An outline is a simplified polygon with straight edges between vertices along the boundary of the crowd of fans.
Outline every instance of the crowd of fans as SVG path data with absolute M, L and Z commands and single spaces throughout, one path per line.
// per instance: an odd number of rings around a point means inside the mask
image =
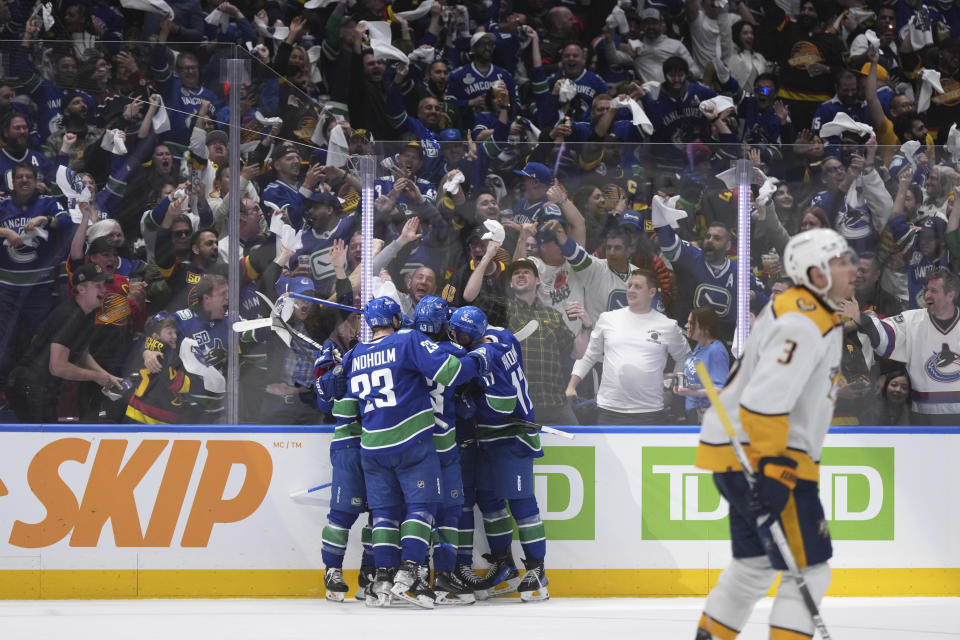
M 321 423 L 312 388 L 316 350 L 326 342 L 345 352 L 360 331 L 358 315 L 282 294 L 295 293 L 353 306 L 360 298 L 362 156 L 375 155 L 374 295 L 393 295 L 408 316 L 426 294 L 482 308 L 493 323 L 521 334 L 533 403 L 540 422 L 696 422 L 707 400 L 685 372 L 688 354 L 708 353 L 711 376 L 722 385 L 737 317 L 737 159 L 751 162 L 751 254 L 751 312 L 789 285 L 779 262 L 790 235 L 818 226 L 836 228 L 858 254 L 857 295 L 849 311 L 836 419 L 853 424 L 912 424 L 911 380 L 903 364 L 878 357 L 861 330 L 861 311 L 888 318 L 910 309 L 937 309 L 946 341 L 939 365 L 960 405 L 959 311 L 960 207 L 953 206 L 960 179 L 960 2 L 824 0 L 578 0 L 395 1 L 151 0 L 0 1 L 0 236 L 0 385 L 20 421 L 214 422 L 222 419 L 230 286 L 241 288 L 242 319 L 278 317 L 271 326 L 251 326 L 240 335 L 240 413 L 242 422 Z M 231 88 L 221 69 L 234 56 L 248 60 L 247 81 Z M 655 330 L 605 311 L 663 312 Z M 229 166 L 229 123 L 241 124 L 241 166 Z M 240 194 L 239 237 L 229 238 L 230 190 Z M 241 248 L 240 283 L 225 278 L 232 243 Z M 670 318 L 686 331 L 686 340 L 673 341 Z M 238 93 L 240 113 L 230 114 L 229 91 Z

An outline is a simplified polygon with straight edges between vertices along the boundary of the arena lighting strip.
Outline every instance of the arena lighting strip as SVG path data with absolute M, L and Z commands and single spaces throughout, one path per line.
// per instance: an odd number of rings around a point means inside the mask
M 376 157 L 368 155 L 359 158 L 359 167 L 362 183 L 361 204 L 362 208 L 361 213 L 362 218 L 361 227 L 362 242 L 361 255 L 361 309 L 365 307 L 366 303 L 374 297 L 372 273 L 374 233 L 374 187 L 376 164 Z M 369 342 L 373 332 L 362 318 L 360 338 L 362 342 Z
M 751 287 L 750 272 L 751 182 L 753 170 L 751 160 L 743 158 L 736 163 L 738 188 L 737 205 L 738 216 L 737 241 L 737 314 L 736 333 L 734 343 L 734 355 L 739 359 L 742 355 L 744 345 L 749 332 L 750 296 Z

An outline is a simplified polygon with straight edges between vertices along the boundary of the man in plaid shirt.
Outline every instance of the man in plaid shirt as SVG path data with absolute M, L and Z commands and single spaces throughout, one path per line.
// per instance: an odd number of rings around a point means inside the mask
M 571 319 L 580 318 L 582 329 L 576 336 L 570 331 L 558 311 L 543 304 L 536 295 L 540 281 L 537 267 L 530 260 L 522 259 L 510 264 L 506 272 L 512 294 L 507 303 L 507 328 L 515 334 L 530 334 L 522 340 L 524 369 L 537 419 L 541 424 L 556 425 L 578 424 L 577 420 L 563 393 L 572 361 L 582 357 L 588 343 L 593 322 L 580 302 L 570 303 L 566 310 Z

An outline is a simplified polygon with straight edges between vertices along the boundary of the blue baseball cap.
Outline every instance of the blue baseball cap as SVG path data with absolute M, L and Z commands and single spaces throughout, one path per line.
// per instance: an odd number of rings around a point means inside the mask
M 313 280 L 305 276 L 290 277 L 292 276 L 285 276 L 278 279 L 276 285 L 276 290 L 279 295 L 287 292 L 304 294 L 308 292 L 315 292 L 315 286 Z
M 339 198 L 333 192 L 320 192 L 314 191 L 309 198 L 312 203 L 330 206 L 332 208 L 336 211 L 340 211 L 341 205 Z
M 619 226 L 626 226 L 628 225 L 633 226 L 641 230 L 644 230 L 644 222 L 636 212 L 628 210 L 622 213 L 619 220 Z
M 456 142 L 463 141 L 463 136 L 458 129 L 449 128 L 441 131 L 436 135 L 437 142 Z
M 553 175 L 550 169 L 544 164 L 536 162 L 528 162 L 522 170 L 514 170 L 514 173 L 526 177 L 535 179 L 545 184 L 550 184 L 553 179 Z

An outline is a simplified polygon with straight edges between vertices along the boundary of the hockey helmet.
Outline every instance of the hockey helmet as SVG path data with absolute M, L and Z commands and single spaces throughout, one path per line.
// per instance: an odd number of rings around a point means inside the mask
M 424 296 L 417 305 L 414 311 L 413 321 L 415 329 L 428 334 L 435 334 L 439 333 L 447 322 L 447 303 L 443 299 L 436 296 Z
M 820 228 L 807 230 L 791 238 L 784 251 L 784 271 L 797 284 L 802 285 L 824 297 L 832 285 L 832 280 L 829 263 L 831 259 L 839 257 L 851 251 L 846 241 L 839 233 L 831 229 Z M 816 267 L 826 276 L 826 284 L 823 288 L 815 286 L 809 276 L 810 267 Z
M 365 307 L 363 313 L 364 318 L 370 327 L 375 327 L 392 326 L 393 318 L 402 316 L 402 311 L 399 304 L 394 300 L 387 296 L 382 296 L 370 300 Z
M 465 306 L 456 310 L 452 315 L 449 321 L 450 328 L 457 334 L 463 334 L 469 337 L 471 343 L 476 342 L 482 338 L 487 329 L 487 319 L 485 313 L 475 306 Z

